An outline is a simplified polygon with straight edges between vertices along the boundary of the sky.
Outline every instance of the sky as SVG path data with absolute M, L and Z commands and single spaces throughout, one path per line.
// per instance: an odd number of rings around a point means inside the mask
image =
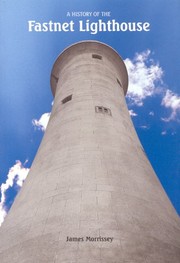
M 129 78 L 129 86 L 126 98 L 129 111 L 139 138 L 154 169 L 161 183 L 178 214 L 180 214 L 180 182 L 179 178 L 180 150 L 180 86 L 180 54 L 179 50 L 180 42 L 180 36 L 179 32 L 180 18 L 179 14 L 180 6 L 180 0 L 145 0 L 114 0 L 110 1 L 102 0 L 81 1 L 77 0 L 33 0 L 29 1 L 23 0 L 16 1 L 6 0 L 0 0 L 0 7 L 0 117 L 1 123 L 0 132 L 0 226 L 27 176 L 45 131 L 53 104 L 53 98 L 50 86 L 50 75 L 53 64 L 58 55 L 68 46 L 76 42 L 84 40 L 94 40 L 101 41 L 113 47 L 123 59 L 127 67 Z M 125 22 L 150 22 L 150 31 L 132 32 L 127 31 L 113 32 L 99 32 L 95 34 L 88 32 L 81 32 L 77 29 L 73 32 L 28 32 L 28 21 L 32 20 L 41 23 L 50 21 L 63 23 L 72 20 L 77 24 L 79 20 L 95 22 L 99 19 L 106 21 L 114 19 L 120 23 Z M 100 12 L 100 17 L 77 17 L 67 16 L 67 12 L 82 12 Z M 101 12 L 110 12 L 110 17 L 102 17 Z

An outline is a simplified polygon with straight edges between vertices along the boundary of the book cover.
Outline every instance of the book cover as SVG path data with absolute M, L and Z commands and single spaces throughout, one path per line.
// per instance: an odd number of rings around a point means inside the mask
M 0 224 L 3 224 L 8 212 L 27 177 L 48 123 L 54 101 L 50 85 L 50 78 L 53 65 L 60 53 L 69 46 L 81 41 L 100 41 L 116 50 L 123 60 L 128 71 L 129 83 L 126 101 L 134 126 L 149 160 L 178 215 L 180 213 L 179 156 L 179 115 L 180 103 L 179 86 L 180 80 L 179 67 L 180 55 L 179 51 L 180 39 L 179 30 L 180 18 L 178 12 L 180 5 L 179 0 L 171 0 L 145 1 L 121 0 L 105 1 L 101 0 L 84 2 L 79 0 L 71 1 L 44 0 L 30 1 L 20 0 L 16 2 L 1 0 L 0 5 L 0 36 L 1 40 L 0 49 L 1 70 L 0 75 L 0 117 L 1 121 L 0 136 Z

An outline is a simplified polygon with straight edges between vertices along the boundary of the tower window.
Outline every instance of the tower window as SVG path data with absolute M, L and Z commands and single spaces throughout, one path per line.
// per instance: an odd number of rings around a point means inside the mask
M 122 87 L 121 83 L 117 77 L 117 83 Z
M 104 113 L 108 113 L 108 109 L 106 108 L 104 108 Z
M 112 116 L 111 111 L 110 109 L 102 106 L 95 106 L 95 112 L 98 113 L 106 114 Z
M 100 107 L 96 108 L 98 109 L 98 112 L 103 112 L 103 107 L 98 106 Z
M 92 58 L 102 60 L 102 56 L 101 56 L 97 54 L 92 54 Z
M 66 97 L 62 100 L 62 104 L 64 104 L 71 100 L 72 99 L 72 95 L 70 95 Z

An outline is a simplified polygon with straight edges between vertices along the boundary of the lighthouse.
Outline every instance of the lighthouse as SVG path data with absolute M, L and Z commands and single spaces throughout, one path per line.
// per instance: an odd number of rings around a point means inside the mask
M 180 228 L 179 219 L 160 183 L 148 159 L 136 133 L 126 105 L 125 98 L 128 86 L 128 74 L 123 60 L 115 50 L 106 44 L 95 41 L 83 41 L 70 46 L 61 53 L 55 62 L 51 74 L 51 86 L 54 97 L 54 103 L 50 119 L 44 136 L 27 178 L 0 230 L 0 263 L 162 263 L 179 263 L 180 255 Z

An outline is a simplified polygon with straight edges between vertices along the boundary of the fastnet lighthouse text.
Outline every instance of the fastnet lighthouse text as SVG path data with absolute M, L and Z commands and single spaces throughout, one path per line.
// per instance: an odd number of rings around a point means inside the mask
M 99 32 L 116 32 L 123 31 L 121 32 L 128 31 L 139 31 L 137 32 L 144 31 L 150 31 L 150 23 L 146 22 L 124 22 L 118 23 L 115 19 L 111 20 L 105 22 L 100 19 L 99 20 L 95 22 L 91 22 L 90 20 L 80 20 L 78 26 L 78 31 L 81 32 L 88 32 L 91 34 L 96 34 Z M 28 31 L 31 32 L 35 31 L 36 32 L 62 32 L 60 31 L 69 32 L 74 32 L 76 28 L 76 26 L 73 20 L 69 22 L 63 22 L 65 23 L 57 22 L 53 22 L 50 20 L 49 22 L 45 22 L 41 23 L 34 20 L 29 20 L 28 23 Z

